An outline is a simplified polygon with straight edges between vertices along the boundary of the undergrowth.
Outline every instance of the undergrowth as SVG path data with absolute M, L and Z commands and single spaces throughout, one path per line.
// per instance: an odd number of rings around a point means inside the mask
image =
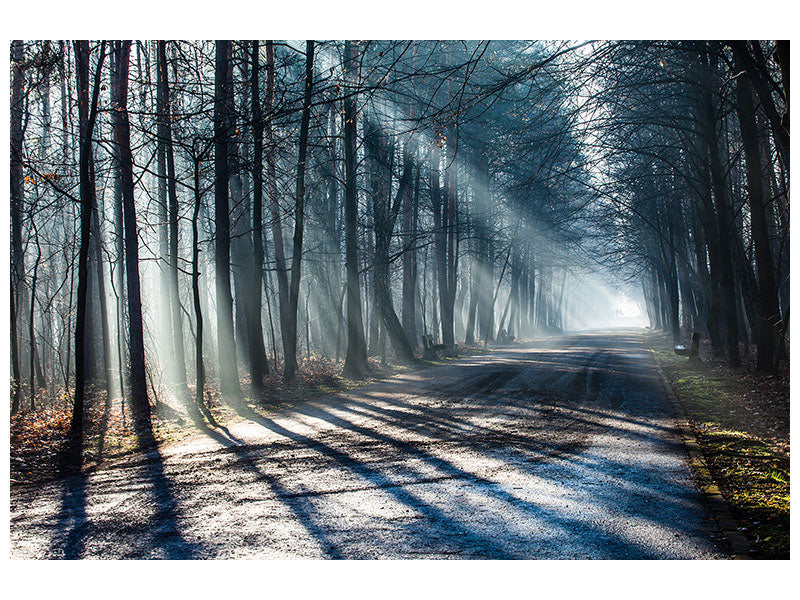
M 691 427 L 711 473 L 738 522 L 739 530 L 748 537 L 754 557 L 766 559 L 789 559 L 790 460 L 789 441 L 789 373 L 765 374 L 757 372 L 751 362 L 734 371 L 712 357 L 708 346 L 701 351 L 702 364 L 690 364 L 686 358 L 675 355 L 667 337 L 654 335 L 651 341 L 652 348 L 687 415 Z

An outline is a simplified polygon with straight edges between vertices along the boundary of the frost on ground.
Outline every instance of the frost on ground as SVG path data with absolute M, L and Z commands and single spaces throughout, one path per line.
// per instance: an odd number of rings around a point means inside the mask
M 554 338 L 395 377 L 348 393 L 329 396 L 267 417 L 241 409 L 242 421 L 81 476 L 45 484 L 14 486 L 11 495 L 11 553 L 14 558 L 329 558 L 725 558 L 715 524 L 691 478 L 669 406 L 640 333 L 630 332 Z

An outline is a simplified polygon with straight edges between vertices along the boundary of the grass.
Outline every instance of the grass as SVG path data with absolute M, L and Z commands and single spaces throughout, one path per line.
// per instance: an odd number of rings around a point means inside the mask
M 789 405 L 788 373 L 772 374 L 759 374 L 749 362 L 739 369 L 731 370 L 710 356 L 710 348 L 701 349 L 702 364 L 690 364 L 685 358 L 675 355 L 668 338 L 655 334 L 651 339 L 651 346 L 686 414 L 712 476 L 729 504 L 741 531 L 749 540 L 754 558 L 767 559 L 788 559 L 790 498 Z

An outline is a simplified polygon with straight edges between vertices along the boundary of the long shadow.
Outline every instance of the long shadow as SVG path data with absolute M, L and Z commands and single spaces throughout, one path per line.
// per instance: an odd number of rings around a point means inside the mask
M 481 433 L 491 437 L 508 435 L 504 431 L 479 425 L 473 422 L 456 416 L 452 410 L 417 405 L 411 402 L 383 396 L 376 397 L 364 392 L 364 398 L 373 398 L 376 403 L 370 403 L 350 397 L 343 404 L 337 404 L 336 408 L 351 413 L 379 420 L 402 429 L 433 435 L 439 431 L 450 433 L 455 431 L 472 435 Z M 600 406 L 598 402 L 585 399 L 581 402 L 559 402 L 554 404 L 568 410 L 571 424 L 579 424 L 590 428 L 590 431 L 601 429 L 608 433 L 657 445 L 668 451 L 679 451 L 682 443 L 677 439 L 654 437 L 643 432 L 633 431 L 622 426 L 627 423 L 641 427 L 648 431 L 663 432 L 673 436 L 677 431 L 675 427 L 660 424 L 634 417 L 620 411 L 625 408 L 618 402 L 602 402 L 608 406 Z M 619 426 L 598 423 L 591 417 L 619 422 Z M 471 410 L 478 414 L 485 412 L 485 407 L 478 405 Z M 470 409 L 458 408 L 461 415 L 468 413 Z M 542 429 L 553 427 L 546 422 L 542 422 Z M 536 403 L 547 404 L 537 398 L 533 391 Z M 663 413 L 669 412 L 662 402 Z M 577 413 L 584 414 L 587 418 L 578 417 Z M 525 417 L 537 416 L 533 414 Z
M 509 447 L 515 444 L 524 444 L 530 448 L 536 446 L 541 449 L 536 452 L 540 458 L 556 456 L 563 448 L 563 444 L 549 444 L 531 438 L 530 433 L 509 432 L 499 428 L 493 428 L 475 424 L 453 417 L 451 425 L 444 419 L 436 419 L 433 429 L 426 426 L 423 415 L 417 415 L 409 421 L 390 414 L 397 411 L 390 411 L 369 404 L 348 399 L 347 404 L 337 406 L 337 409 L 378 421 L 408 432 L 426 435 L 432 443 L 449 441 L 460 442 L 464 445 L 470 442 L 479 446 L 492 446 L 499 442 Z M 446 434 L 450 437 L 441 437 L 440 433 Z M 410 414 L 399 411 L 402 416 Z M 544 423 L 540 430 L 548 424 Z M 470 437 L 465 438 L 464 434 Z
M 508 492 L 501 484 L 466 471 L 443 459 L 407 443 L 359 426 L 315 407 L 312 412 L 299 411 L 307 415 L 327 420 L 332 424 L 393 446 L 402 453 L 419 458 L 446 474 L 444 478 L 428 477 L 427 480 L 454 479 L 477 484 L 484 493 L 509 506 L 520 510 L 551 526 L 572 534 L 581 533 L 589 545 L 587 549 L 591 548 L 591 540 L 602 540 L 603 545 L 615 547 L 619 551 L 638 558 L 658 558 L 653 549 L 630 539 L 625 539 L 601 527 L 566 515 L 558 511 L 535 504 Z M 258 415 L 242 415 L 260 423 L 267 428 L 307 447 L 318 451 L 359 474 L 376 486 L 390 493 L 406 505 L 419 509 L 419 499 L 401 487 L 406 484 L 395 482 L 373 467 L 321 442 L 285 429 L 272 421 Z M 452 536 L 464 535 L 465 527 L 448 516 L 443 526 Z M 493 538 L 488 538 L 473 530 L 466 530 L 472 539 L 480 538 L 491 543 L 492 548 L 489 554 L 493 557 L 501 557 L 497 552 L 498 547 Z M 673 528 L 675 522 L 643 515 L 642 520 Z M 610 475 L 617 475 L 613 470 L 618 467 L 630 467 L 630 465 L 606 464 Z M 430 516 L 435 519 L 442 512 L 437 508 L 426 505 L 427 511 L 433 510 L 436 514 Z M 509 551 L 501 547 L 502 556 L 513 557 Z M 668 500 L 659 495 L 653 498 L 662 502 Z M 559 453 L 566 457 L 569 453 Z
M 520 498 L 508 492 L 498 483 L 484 477 L 468 472 L 437 456 L 432 455 L 420 447 L 355 424 L 315 406 L 313 410 L 299 411 L 310 416 L 321 418 L 338 427 L 352 431 L 389 445 L 401 452 L 420 459 L 456 479 L 465 480 L 478 484 L 485 493 L 504 503 L 522 510 L 527 513 L 566 531 L 574 531 L 579 530 L 586 534 L 602 536 L 606 543 L 619 544 L 627 546 L 638 546 L 637 550 L 642 557 L 651 557 L 652 550 L 629 540 L 625 540 L 602 528 L 567 516 L 557 511 L 546 508 Z M 632 469 L 630 464 L 597 461 L 594 466 L 603 466 L 602 471 L 607 475 L 618 476 L 617 469 Z M 663 519 L 652 514 L 652 518 L 644 517 L 648 520 L 655 520 L 656 524 L 674 527 L 675 523 L 672 519 Z M 558 458 L 580 460 L 579 456 L 569 452 L 560 452 Z M 642 477 L 648 477 L 652 472 L 638 473 Z M 658 500 L 663 502 L 664 498 L 660 494 Z
M 145 434 L 140 441 L 146 444 L 147 449 L 144 455 L 144 462 L 136 465 L 136 472 L 131 476 L 142 479 L 147 485 L 155 506 L 155 512 L 149 520 L 142 533 L 151 538 L 154 543 L 153 547 L 161 547 L 169 559 L 192 558 L 199 554 L 200 546 L 186 541 L 182 536 L 178 527 L 179 513 L 171 483 L 164 473 L 162 458 L 150 435 Z M 94 528 L 87 514 L 89 475 L 82 472 L 66 478 L 61 482 L 62 488 L 59 511 L 49 549 L 49 556 L 67 559 L 81 559 L 86 551 L 86 545 Z
M 432 435 L 437 433 L 477 435 L 482 433 L 491 438 L 500 435 L 508 435 L 507 432 L 489 427 L 455 416 L 452 411 L 433 407 L 422 407 L 406 401 L 383 397 L 374 397 L 376 404 L 360 401 L 348 396 L 345 403 L 336 406 L 343 410 L 396 425 L 410 431 Z M 569 410 L 571 423 L 597 428 L 599 424 L 591 419 L 592 416 L 640 426 L 647 429 L 666 432 L 671 434 L 676 432 L 675 428 L 620 414 L 616 411 L 595 409 L 573 403 L 568 405 L 561 403 L 561 408 Z M 642 441 L 656 441 L 645 433 L 636 432 L 620 427 L 613 427 L 603 424 L 603 429 Z M 479 415 L 485 413 L 485 407 L 481 405 L 459 408 L 459 412 L 462 416 L 472 413 Z M 577 417 L 575 413 L 585 414 L 588 418 Z M 370 398 L 370 394 L 364 393 L 363 397 Z M 390 406 L 380 406 L 377 401 Z
M 155 511 L 149 520 L 149 534 L 155 546 L 162 548 L 169 559 L 189 559 L 202 555 L 203 548 L 201 544 L 187 541 L 182 535 L 179 525 L 180 515 L 173 485 L 164 472 L 163 458 L 160 451 L 153 438 L 151 432 L 147 431 L 140 436 L 140 446 L 147 449 L 145 455 L 146 461 L 140 467 L 138 475 L 148 484 L 152 498 L 155 503 Z
M 452 479 L 477 484 L 480 491 L 500 502 L 510 510 L 517 509 L 540 521 L 580 539 L 575 545 L 590 551 L 608 544 L 627 557 L 656 558 L 655 550 L 643 543 L 622 537 L 602 526 L 572 517 L 557 509 L 539 505 L 509 492 L 499 483 L 467 471 L 413 443 L 361 426 L 320 407 L 319 402 L 297 408 L 295 412 L 326 421 L 341 431 L 335 434 L 342 442 L 334 447 L 322 439 L 293 432 L 244 406 L 234 406 L 237 413 L 294 443 L 319 453 L 365 480 L 370 486 L 362 489 L 381 489 L 403 504 L 417 510 L 464 547 L 472 541 L 483 547 L 481 554 L 499 558 L 514 558 L 515 554 L 494 537 L 485 535 L 448 515 L 406 488 L 408 484 L 371 464 L 371 458 L 357 458 L 340 449 L 351 441 L 341 434 L 347 432 L 380 442 L 397 451 L 392 457 L 393 462 L 402 463 L 405 456 L 415 457 L 444 475 L 440 477 L 428 477 L 425 482 Z M 565 476 L 572 479 L 605 477 L 618 480 L 624 489 L 599 486 L 588 494 L 579 481 L 553 481 L 585 494 L 585 501 L 599 504 L 649 523 L 691 535 L 698 534 L 678 521 L 687 493 L 685 486 L 667 482 L 654 488 L 640 484 L 660 475 L 657 468 L 613 460 L 584 450 L 559 452 L 555 447 L 556 453 L 549 455 L 549 460 L 561 462 L 559 468 L 548 472 L 549 477 Z M 309 499 L 327 492 L 290 490 L 274 477 L 261 470 L 253 461 L 254 446 L 244 446 L 228 432 L 227 438 L 215 432 L 220 442 L 240 457 L 243 466 L 269 485 L 275 495 L 291 509 L 305 527 L 325 548 L 329 557 L 342 558 L 344 553 L 338 546 L 329 526 L 320 525 L 320 512 Z M 632 406 L 609 406 L 616 414 L 602 410 L 610 399 L 604 398 L 596 408 L 579 407 L 569 402 L 569 410 L 584 413 L 584 419 L 574 414 L 570 418 L 582 424 L 603 428 L 604 432 L 676 448 L 671 441 L 623 428 L 625 423 L 665 431 L 670 429 L 629 415 L 623 417 L 619 411 L 647 413 L 640 397 Z M 408 412 L 391 408 L 400 404 L 410 409 L 428 411 L 428 407 L 420 407 L 381 395 L 379 399 L 391 407 L 379 407 L 349 398 L 332 408 L 360 416 L 367 416 L 409 431 L 424 419 L 425 414 L 415 413 L 412 424 L 402 423 Z M 443 410 L 435 415 L 433 427 L 427 432 L 433 440 L 442 434 L 482 433 L 500 435 L 505 432 L 461 420 Z M 629 487 L 630 492 L 653 502 L 653 510 L 632 512 L 642 508 L 634 503 L 616 505 Z M 606 365 L 603 371 L 614 376 L 641 376 L 638 372 Z M 476 395 L 490 392 L 498 376 L 488 376 Z M 381 394 L 394 389 L 401 393 L 409 393 L 400 382 L 394 385 L 382 385 Z M 619 428 L 598 423 L 591 418 L 616 419 L 620 422 Z M 528 456 L 532 454 L 510 446 L 507 452 Z M 405 471 L 423 474 L 406 464 Z M 391 473 L 399 475 L 403 470 L 393 466 Z M 475 406 L 477 413 L 486 406 Z M 410 483 L 424 482 L 417 478 Z M 482 376 L 476 371 L 476 381 Z
M 510 435 L 506 431 L 483 426 L 476 426 L 470 430 L 472 423 L 451 416 L 451 420 L 455 425 L 462 421 L 463 425 L 454 426 L 455 430 L 472 435 L 474 441 L 479 442 L 474 449 L 478 450 L 482 441 L 500 439 L 506 442 L 504 450 L 529 459 L 555 458 L 563 454 L 563 444 L 548 444 L 539 440 L 531 439 L 529 434 Z M 411 414 L 405 411 L 387 409 L 348 398 L 347 403 L 335 406 L 338 410 L 380 421 L 394 427 L 412 432 L 423 433 L 433 438 L 434 431 L 421 429 L 417 426 L 424 417 L 415 413 L 410 421 L 405 418 Z M 646 434 L 631 431 L 622 427 L 612 426 L 570 414 L 568 427 L 577 424 L 585 425 L 593 433 L 601 430 L 621 437 L 653 443 L 668 451 L 679 451 L 682 444 L 676 440 L 654 438 Z M 569 407 L 570 413 L 584 413 L 602 418 L 644 425 L 649 425 L 637 419 L 629 419 L 597 410 Z M 453 433 L 445 419 L 436 419 L 439 431 Z M 652 424 L 653 429 L 674 433 L 676 429 Z M 553 426 L 544 421 L 538 428 L 543 431 L 552 431 Z M 526 443 L 526 447 L 518 447 L 514 443 Z M 383 399 L 385 403 L 394 404 L 394 402 Z M 408 403 L 396 402 L 406 407 Z M 305 412 L 311 416 L 317 413 Z
M 56 518 L 55 532 L 51 539 L 49 555 L 55 554 L 68 559 L 80 559 L 84 551 L 88 526 L 86 511 L 86 495 L 87 475 L 81 471 L 83 456 L 82 452 L 83 440 L 83 430 L 72 427 L 67 434 L 67 443 L 58 456 L 58 471 L 62 487 L 59 512 Z
M 345 558 L 327 529 L 319 523 L 318 512 L 316 508 L 308 497 L 301 493 L 293 492 L 282 484 L 278 478 L 266 473 L 257 466 L 251 455 L 252 449 L 245 447 L 236 447 L 234 451 L 242 465 L 255 476 L 258 481 L 262 481 L 267 483 L 275 496 L 288 508 L 294 513 L 300 523 L 306 530 L 318 543 L 326 557 L 334 559 L 340 559 Z
M 55 558 L 74 559 L 81 559 L 85 549 L 85 542 L 90 526 L 87 520 L 86 509 L 86 497 L 87 475 L 83 472 L 62 480 L 61 506 L 55 527 L 56 531 L 51 541 L 48 556 Z
M 476 542 L 489 550 L 490 555 L 494 558 L 510 559 L 516 557 L 505 549 L 496 544 L 495 540 L 470 529 L 447 515 L 441 510 L 409 491 L 380 471 L 319 440 L 315 440 L 301 434 L 288 430 L 271 420 L 243 407 L 238 407 L 239 414 L 286 438 L 290 439 L 304 447 L 314 450 L 327 457 L 371 483 L 375 487 L 383 490 L 405 505 L 416 510 L 432 522 L 438 524 L 456 536 L 464 536 L 460 539 Z
M 200 431 L 236 455 L 239 463 L 259 480 L 267 483 L 275 496 L 288 508 L 294 513 L 300 523 L 312 537 L 316 539 L 327 558 L 340 559 L 344 557 L 334 543 L 325 528 L 318 524 L 317 512 L 310 500 L 304 499 L 302 494 L 296 494 L 282 484 L 279 479 L 266 473 L 256 465 L 251 454 L 263 446 L 249 445 L 242 440 L 234 436 L 226 427 L 216 423 L 214 428 L 208 426 L 204 421 L 194 421 Z M 233 401 L 229 401 L 230 405 L 241 409 L 241 401 Z
M 426 407 L 423 412 L 421 408 L 410 403 L 382 398 L 376 401 L 395 406 L 399 408 L 389 408 L 378 405 L 360 401 L 353 398 L 348 398 L 345 406 L 357 406 L 370 413 L 367 416 L 381 420 L 388 423 L 403 423 L 406 428 L 410 430 L 415 429 L 432 435 L 435 432 L 451 434 L 459 433 L 472 435 L 483 432 L 488 435 L 497 434 L 495 430 L 479 424 L 455 418 L 451 414 L 447 415 L 444 410 Z M 369 397 L 368 393 L 363 396 Z

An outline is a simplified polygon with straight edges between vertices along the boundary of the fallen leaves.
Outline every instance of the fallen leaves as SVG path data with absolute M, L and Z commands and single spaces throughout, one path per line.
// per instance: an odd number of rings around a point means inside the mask
M 740 530 L 747 535 L 757 558 L 787 558 L 789 551 L 789 505 L 790 501 L 789 452 L 789 373 L 765 374 L 755 370 L 755 352 L 750 352 L 749 361 L 740 369 L 730 369 L 722 361 L 712 357 L 708 344 L 700 350 L 705 364 L 698 366 L 687 365 L 685 361 L 678 362 L 666 352 L 667 341 L 654 339 L 657 355 L 687 415 L 711 474 L 739 522 Z

